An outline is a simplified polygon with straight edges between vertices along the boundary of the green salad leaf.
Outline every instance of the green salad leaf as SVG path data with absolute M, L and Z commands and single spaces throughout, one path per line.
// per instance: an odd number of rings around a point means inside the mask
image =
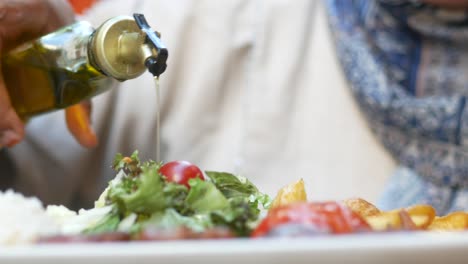
M 242 236 L 248 235 L 257 222 L 262 208 L 266 210 L 271 202 L 271 200 L 268 195 L 261 193 L 256 186 L 244 177 L 234 175 L 230 173 L 222 172 L 207 171 L 206 174 L 216 187 L 228 200 L 230 207 L 227 209 L 221 211 L 213 212 L 212 219 L 215 224 L 224 225 L 228 226 L 239 235 Z
M 234 198 L 241 199 L 247 199 L 252 207 L 258 208 L 260 204 L 264 209 L 268 209 L 270 205 L 271 201 L 269 196 L 260 192 L 257 187 L 246 178 L 244 177 L 234 175 L 230 173 L 222 172 L 207 171 L 206 174 L 209 178 L 214 184 L 223 194 L 226 198 L 230 199 Z
M 185 216 L 181 214 L 172 208 L 169 208 L 164 211 L 155 213 L 145 222 L 145 226 L 149 226 L 164 229 L 169 229 L 181 227 L 186 227 L 196 232 L 201 232 L 208 228 L 212 227 L 212 224 L 209 218 L 204 217 L 190 216 Z
M 210 179 L 216 186 L 227 198 L 240 197 L 244 197 L 249 196 L 253 194 L 257 194 L 259 192 L 256 186 L 252 184 L 249 180 L 244 177 L 236 176 L 230 173 L 222 172 L 207 171 L 206 174 Z
M 97 234 L 116 231 L 121 219 L 120 218 L 118 212 L 115 210 L 113 210 L 107 214 L 95 225 L 84 230 L 83 233 L 86 234 Z
M 179 212 L 184 213 L 182 214 L 187 214 L 191 212 L 186 202 L 186 198 L 188 194 L 188 190 L 186 186 L 179 184 L 168 182 L 169 183 L 165 183 L 165 185 L 163 189 L 163 195 L 165 199 L 165 207 L 168 208 L 173 208 Z
M 111 202 L 118 205 L 122 212 L 131 212 L 147 214 L 151 214 L 157 211 L 164 210 L 166 206 L 166 201 L 163 190 L 164 188 L 164 184 L 162 179 L 158 173 L 158 166 L 151 164 L 152 165 L 143 166 L 138 178 L 129 178 L 129 177 L 122 179 L 121 183 L 116 185 L 114 188 L 109 189 L 108 193 L 108 197 Z
M 196 213 L 200 214 L 207 213 L 218 210 L 222 210 L 228 208 L 230 205 L 228 201 L 221 191 L 217 189 L 213 183 L 199 179 L 191 179 L 189 182 L 191 188 L 189 192 L 185 201 L 189 207 Z

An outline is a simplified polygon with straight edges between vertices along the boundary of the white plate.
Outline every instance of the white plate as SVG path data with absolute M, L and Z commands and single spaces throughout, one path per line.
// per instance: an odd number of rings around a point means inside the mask
M 258 240 L 240 239 L 217 241 L 140 242 L 122 243 L 45 245 L 21 247 L 0 248 L 0 264 L 7 264 L 33 263 L 88 264 L 101 263 L 117 264 L 121 263 L 184 264 L 200 263 L 207 264 L 217 264 L 224 263 L 228 264 L 297 263 L 360 263 L 376 263 L 381 264 L 392 263 L 422 263 L 427 264 L 438 263 L 468 263 L 468 233 L 399 233 L 393 234 L 354 235 L 327 237 L 319 237 L 307 239 L 264 239 Z

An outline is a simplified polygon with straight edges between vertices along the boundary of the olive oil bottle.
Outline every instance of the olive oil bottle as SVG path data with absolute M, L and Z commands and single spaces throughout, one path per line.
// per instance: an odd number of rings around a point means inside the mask
M 1 60 L 4 79 L 13 106 L 21 118 L 27 119 L 36 115 L 67 107 L 111 89 L 117 81 L 124 81 L 138 77 L 147 70 L 157 77 L 165 71 L 168 52 L 161 40 L 159 34 L 150 28 L 142 14 L 136 14 L 132 17 L 122 16 L 111 18 L 95 29 L 87 22 L 78 22 L 35 40 L 22 45 L 4 56 Z

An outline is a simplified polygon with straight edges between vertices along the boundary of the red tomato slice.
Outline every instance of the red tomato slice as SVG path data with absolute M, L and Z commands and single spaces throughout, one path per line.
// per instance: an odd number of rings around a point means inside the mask
M 369 225 L 358 215 L 352 211 L 346 206 L 336 202 L 317 202 L 313 203 L 296 203 L 276 208 L 270 210 L 267 216 L 252 233 L 252 237 L 259 237 L 267 235 L 275 229 L 287 224 L 298 225 L 302 225 L 310 229 L 314 229 L 318 233 L 346 234 L 361 231 L 371 231 Z
M 190 179 L 199 178 L 204 180 L 203 172 L 195 165 L 189 162 L 185 161 L 173 161 L 163 165 L 160 169 L 161 174 L 166 177 L 167 181 L 185 185 L 190 188 L 188 183 Z

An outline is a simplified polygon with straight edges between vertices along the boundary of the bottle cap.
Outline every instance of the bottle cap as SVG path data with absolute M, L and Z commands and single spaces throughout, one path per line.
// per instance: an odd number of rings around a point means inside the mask
M 92 39 L 90 50 L 92 51 L 92 59 L 104 73 L 118 80 L 125 80 L 135 78 L 142 74 L 146 69 L 145 63 L 147 56 L 152 56 L 157 57 L 156 51 L 148 48 L 144 49 L 145 45 L 145 35 L 138 26 L 134 19 L 129 16 L 117 16 L 106 21 L 97 29 Z

